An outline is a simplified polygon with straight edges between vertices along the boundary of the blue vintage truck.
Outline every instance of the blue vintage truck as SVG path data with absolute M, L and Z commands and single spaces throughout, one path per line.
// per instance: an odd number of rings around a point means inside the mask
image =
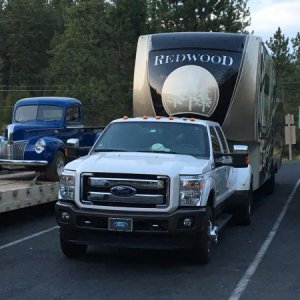
M 12 118 L 12 123 L 7 126 L 5 131 L 4 136 L 0 136 L 0 164 L 1 168 L 24 168 L 34 170 L 42 173 L 44 178 L 48 180 L 58 180 L 59 175 L 62 171 L 67 160 L 67 141 L 70 139 L 77 141 L 79 147 L 87 151 L 93 144 L 98 134 L 102 131 L 103 127 L 83 127 L 83 114 L 81 102 L 77 99 L 64 97 L 35 97 L 18 100 L 14 107 Z

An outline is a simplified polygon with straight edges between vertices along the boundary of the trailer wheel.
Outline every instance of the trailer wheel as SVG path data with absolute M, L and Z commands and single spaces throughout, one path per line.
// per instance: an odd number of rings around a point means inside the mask
M 265 183 L 264 182 L 263 189 L 266 195 L 270 195 L 273 194 L 273 193 L 275 189 L 275 175 L 273 172 L 271 176 Z
M 214 218 L 212 210 L 209 206 L 207 209 L 205 219 L 205 224 L 202 231 L 200 232 L 199 233 L 197 242 L 196 246 L 192 251 L 192 258 L 194 262 L 201 264 L 206 264 L 210 262 L 213 246 L 213 242 L 211 236 L 211 231 L 213 230 L 214 226 Z
M 86 251 L 88 246 L 87 245 L 77 244 L 67 241 L 61 238 L 60 239 L 60 243 L 61 249 L 65 256 L 69 258 L 77 258 L 85 254 Z
M 242 199 L 240 199 L 239 203 L 234 209 L 233 218 L 236 224 L 241 225 L 249 225 L 251 222 L 251 218 L 253 206 L 253 192 L 252 183 L 250 187 L 250 189 L 244 194 Z
M 47 167 L 45 173 L 45 179 L 53 181 L 59 180 L 59 177 L 62 172 L 66 162 L 66 159 L 64 155 L 61 151 L 57 151 L 52 161 Z

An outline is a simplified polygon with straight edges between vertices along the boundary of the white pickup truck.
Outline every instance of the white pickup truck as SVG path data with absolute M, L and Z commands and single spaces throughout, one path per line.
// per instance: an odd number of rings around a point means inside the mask
M 61 176 L 59 199 L 56 205 L 56 215 L 60 230 L 60 240 L 63 253 L 68 257 L 77 257 L 85 253 L 89 244 L 122 247 L 147 248 L 190 249 L 196 262 L 209 263 L 212 246 L 217 242 L 218 233 L 220 229 L 232 216 L 237 223 L 246 225 L 250 223 L 252 200 L 252 187 L 251 168 L 247 161 L 247 146 L 236 145 L 234 151 L 230 153 L 226 139 L 219 124 L 215 122 L 190 118 L 158 117 L 119 118 L 108 125 L 87 156 L 78 159 L 67 164 Z

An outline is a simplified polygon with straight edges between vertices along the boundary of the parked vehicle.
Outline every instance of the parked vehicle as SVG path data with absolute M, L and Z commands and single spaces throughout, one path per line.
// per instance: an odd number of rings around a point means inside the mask
M 216 121 L 221 125 L 229 144 L 244 144 L 248 146 L 253 179 L 253 190 L 261 188 L 268 193 L 272 193 L 275 186 L 275 174 L 280 169 L 281 163 L 283 139 L 283 119 L 282 106 L 275 98 L 274 91 L 276 83 L 275 69 L 270 55 L 261 38 L 253 35 L 226 33 L 214 33 L 187 32 L 183 33 L 166 33 L 141 36 L 138 41 L 135 69 L 133 103 L 134 115 L 189 116 Z
M 60 240 L 63 253 L 70 258 L 84 254 L 89 244 L 107 245 L 120 247 L 189 248 L 195 261 L 205 263 L 209 261 L 213 244 L 217 242 L 218 233 L 232 216 L 236 223 L 246 225 L 250 223 L 254 190 L 263 187 L 269 192 L 274 191 L 275 175 L 281 165 L 281 134 L 275 127 L 278 104 L 274 99 L 275 75 L 272 61 L 260 38 L 252 35 L 220 33 L 170 33 L 141 36 L 137 48 L 133 95 L 134 118 L 117 119 L 107 126 L 87 156 L 72 162 L 66 166 L 61 176 L 59 200 L 56 205 L 56 215 L 60 230 Z M 250 155 L 250 164 L 248 164 L 248 150 Z
M 247 147 L 236 146 L 242 153 L 230 154 L 225 137 L 219 124 L 209 121 L 189 119 L 144 117 L 146 118 L 126 118 L 117 120 L 109 124 L 93 147 L 89 155 L 73 161 L 67 165 L 61 175 L 59 200 L 56 205 L 56 215 L 60 230 L 60 240 L 63 253 L 69 257 L 77 257 L 85 252 L 88 244 L 128 247 L 187 248 L 191 250 L 195 260 L 205 264 L 209 261 L 213 244 L 217 242 L 218 232 L 232 216 L 224 214 L 225 210 L 232 213 L 238 224 L 250 224 L 252 201 L 252 191 L 251 168 L 247 163 Z M 217 219 L 222 214 L 222 218 Z
M 25 168 L 43 172 L 46 179 L 51 180 L 58 180 L 59 176 L 63 169 L 66 162 L 66 141 L 71 138 L 76 138 L 79 145 L 85 146 L 91 148 L 99 131 L 102 131 L 103 127 L 89 127 L 85 128 L 83 125 L 83 115 L 81 102 L 75 98 L 57 97 L 37 97 L 35 98 L 27 98 L 19 100 L 14 107 L 12 119 L 12 124 L 7 126 L 4 136 L 0 137 L 0 166 L 3 168 Z

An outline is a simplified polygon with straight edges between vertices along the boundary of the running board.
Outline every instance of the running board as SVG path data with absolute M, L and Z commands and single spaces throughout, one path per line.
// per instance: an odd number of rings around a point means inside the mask
M 217 218 L 215 222 L 215 226 L 217 227 L 217 230 L 216 230 L 219 235 L 220 231 L 222 231 L 226 224 L 231 220 L 232 216 L 231 214 L 223 214 L 221 215 Z

